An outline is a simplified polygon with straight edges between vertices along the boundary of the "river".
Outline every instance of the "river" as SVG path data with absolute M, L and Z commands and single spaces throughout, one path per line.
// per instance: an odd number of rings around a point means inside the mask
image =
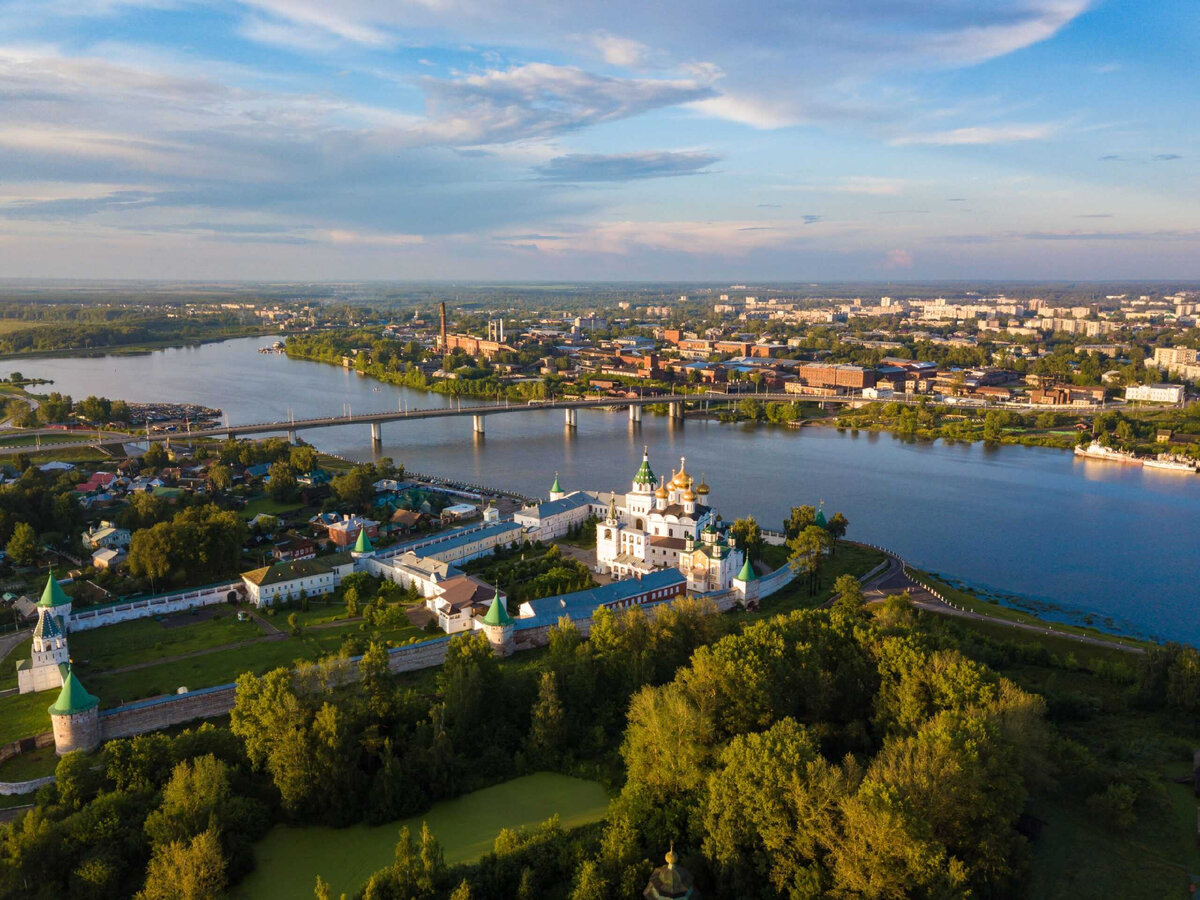
M 690 420 L 680 426 L 648 413 L 639 427 L 631 426 L 625 413 L 580 410 L 576 432 L 565 431 L 562 411 L 535 411 L 486 419 L 486 438 L 474 439 L 469 417 L 383 425 L 383 446 L 373 454 L 366 424 L 307 431 L 302 436 L 322 450 L 361 460 L 387 454 L 408 467 L 544 496 L 557 471 L 564 488 L 626 489 L 647 444 L 655 473 L 666 474 L 686 455 L 688 470 L 712 485 L 711 500 L 728 520 L 752 512 L 765 527 L 778 529 L 792 504 L 825 502 L 826 512 L 843 511 L 850 521 L 850 537 L 887 546 L 918 566 L 970 584 L 1054 620 L 1089 623 L 1110 630 L 1200 644 L 1200 476 L 1082 461 L 1063 450 L 907 441 L 881 432 L 852 434 L 815 426 L 801 430 Z M 186 401 L 221 408 L 234 424 L 334 414 L 450 405 L 444 395 L 384 385 L 338 367 L 254 352 L 269 339 L 251 338 L 135 356 L 13 360 L 11 366 L 28 376 L 54 379 L 53 389 L 80 398 L 92 393 L 134 401 Z

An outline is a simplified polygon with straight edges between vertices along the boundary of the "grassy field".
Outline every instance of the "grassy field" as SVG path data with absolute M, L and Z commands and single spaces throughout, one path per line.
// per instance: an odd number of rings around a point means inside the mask
M 51 730 L 51 723 L 47 710 L 56 700 L 58 693 L 54 689 L 35 693 L 11 695 L 0 699 L 0 745 Z
M 162 621 L 152 618 L 137 620 L 72 634 L 69 639 L 72 657 L 80 667 L 80 674 L 106 671 L 117 667 L 149 662 L 166 657 L 208 649 L 265 636 L 256 622 L 238 622 L 233 607 L 222 607 L 216 618 L 201 618 L 185 613 L 164 617 Z
M 820 586 L 815 594 L 810 597 L 801 577 L 764 600 L 759 615 L 772 615 L 797 609 L 817 607 L 832 596 L 832 585 L 839 575 L 849 573 L 860 577 L 885 560 L 884 554 L 873 549 L 839 542 L 835 555 L 822 566 Z M 775 563 L 775 558 L 767 558 L 768 562 Z M 768 548 L 772 550 L 783 550 L 786 548 Z
M 217 651 L 200 656 L 170 661 L 151 667 L 123 673 L 101 673 L 86 678 L 84 682 L 88 690 L 100 697 L 102 709 L 174 691 L 181 686 L 196 689 L 233 682 L 243 672 L 262 674 L 274 668 L 292 665 L 298 661 L 312 661 L 337 651 L 348 634 L 360 632 L 357 623 L 325 629 L 305 631 L 300 635 L 280 640 L 264 641 L 247 646 Z M 424 632 L 410 626 L 374 633 L 385 642 L 402 643 L 414 637 L 427 637 Z M 286 620 L 276 617 L 275 624 L 286 629 Z
M 317 874 L 330 883 L 333 897 L 343 892 L 352 897 L 374 871 L 391 864 L 399 830 L 406 825 L 417 836 L 424 820 L 440 841 L 449 865 L 473 861 L 492 849 L 494 838 L 501 829 L 535 825 L 557 814 L 566 829 L 600 820 L 606 812 L 609 797 L 601 784 L 557 774 L 540 773 L 516 779 L 437 804 L 423 815 L 386 825 L 373 827 L 358 825 L 343 829 L 275 827 L 255 848 L 258 867 L 242 884 L 230 891 L 231 900 L 270 900 L 274 898 L 302 898 L 311 896 Z
M 21 433 L 12 433 L 0 435 L 0 446 L 9 447 L 26 447 L 35 448 L 39 441 L 43 444 L 77 443 L 82 444 L 95 440 L 95 432 L 63 432 L 59 433 L 44 433 L 39 436 Z
M 303 504 L 297 502 L 289 503 L 277 501 L 265 496 L 254 499 L 248 502 L 246 507 L 239 514 L 248 521 L 260 514 L 276 516 L 282 516 L 303 508 Z
M 58 759 L 53 745 L 20 754 L 0 764 L 0 782 L 17 782 L 30 780 L 54 774 Z

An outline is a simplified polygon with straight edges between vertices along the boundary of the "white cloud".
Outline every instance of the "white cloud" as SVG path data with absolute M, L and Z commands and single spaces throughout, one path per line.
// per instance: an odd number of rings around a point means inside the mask
M 606 62 L 612 65 L 627 68 L 642 68 L 649 64 L 653 55 L 651 49 L 642 42 L 618 36 L 605 31 L 599 31 L 582 37 L 583 40 L 594 48 Z
M 901 249 L 894 249 L 887 252 L 883 264 L 884 268 L 891 269 L 908 269 L 913 267 L 913 256 L 909 251 Z
M 993 126 L 972 126 L 944 131 L 920 133 L 903 136 L 890 141 L 894 146 L 917 145 L 959 146 L 964 145 L 984 145 L 1025 141 L 1042 140 L 1054 137 L 1062 127 L 1056 123 L 1034 123 L 1032 124 L 1013 124 Z
M 786 102 L 753 96 L 748 94 L 726 92 L 717 96 L 691 103 L 689 107 L 707 116 L 748 125 L 763 130 L 777 129 L 798 124 L 801 120 L 796 112 Z

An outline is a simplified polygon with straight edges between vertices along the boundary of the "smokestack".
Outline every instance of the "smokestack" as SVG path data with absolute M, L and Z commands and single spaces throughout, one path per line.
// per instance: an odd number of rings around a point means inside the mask
M 440 304 L 440 339 L 439 350 L 445 354 L 447 347 L 446 311 L 446 305 L 443 300 Z

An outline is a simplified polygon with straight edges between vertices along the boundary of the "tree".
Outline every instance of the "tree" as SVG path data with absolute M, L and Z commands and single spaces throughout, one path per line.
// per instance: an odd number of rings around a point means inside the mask
M 21 521 L 16 523 L 11 537 L 6 546 L 7 555 L 15 564 L 24 566 L 31 565 L 35 560 L 37 548 L 37 533 L 29 523 Z
M 161 468 L 169 462 L 169 458 L 166 450 L 161 443 L 151 443 L 145 452 L 141 455 L 140 462 L 143 467 L 156 470 Z
M 299 636 L 302 632 L 302 627 L 300 624 L 298 614 L 295 612 L 291 612 L 286 619 L 292 636 Z
M 803 575 L 807 578 L 810 597 L 815 591 L 815 581 L 826 551 L 831 544 L 831 539 L 827 531 L 819 526 L 809 525 L 800 534 L 786 543 L 789 550 L 788 563 L 797 575 Z
M 101 785 L 103 775 L 94 769 L 95 761 L 82 751 L 72 751 L 62 756 L 55 767 L 55 784 L 57 788 L 60 802 L 69 808 L 80 809 L 93 797 Z
M 137 900 L 217 900 L 226 886 L 226 860 L 216 833 L 210 829 L 199 834 L 188 842 L 173 842 L 157 847 L 147 870 L 145 887 L 137 896 Z
M 288 462 L 295 471 L 306 474 L 311 473 L 317 466 L 317 453 L 313 447 L 306 445 L 296 445 L 289 450 Z
M 834 582 L 833 591 L 837 598 L 836 605 L 854 611 L 862 610 L 865 600 L 861 584 L 855 576 L 847 573 L 839 576 Z
M 760 558 L 763 544 L 762 529 L 752 515 L 747 517 L 735 520 L 730 530 L 731 536 L 736 540 L 736 544 L 747 552 L 750 559 L 755 560 Z
M 341 502 L 353 507 L 362 507 L 374 496 L 374 468 L 369 466 L 358 466 L 349 472 L 333 478 L 330 484 L 333 495 Z
M 834 540 L 835 543 L 831 545 L 831 553 L 835 552 L 836 542 L 844 537 L 848 529 L 848 520 L 842 512 L 836 512 L 827 521 L 826 529 Z
M 233 484 L 233 478 L 231 470 L 228 466 L 223 463 L 216 463 L 209 468 L 208 475 L 210 481 L 216 490 L 223 491 L 230 489 Z
M 791 509 L 788 519 L 784 522 L 784 530 L 786 538 L 790 540 L 798 535 L 806 528 L 815 522 L 816 509 L 812 506 L 802 505 Z
M 157 844 L 166 844 L 176 841 L 186 841 L 211 828 L 217 827 L 223 812 L 235 799 L 230 781 L 230 771 L 227 764 L 211 755 L 206 755 L 191 761 L 186 760 L 177 764 L 163 789 L 162 802 L 158 809 L 147 817 L 145 828 L 147 835 Z
M 382 642 L 373 640 L 365 650 L 359 662 L 362 688 L 368 699 L 368 707 L 372 715 L 379 720 L 387 718 L 394 708 L 387 649 Z
M 268 475 L 267 493 L 270 498 L 278 502 L 289 502 L 296 496 L 297 482 L 290 464 L 281 460 L 271 464 Z
M 559 697 L 556 677 L 554 672 L 544 670 L 540 679 L 537 698 L 533 707 L 528 741 L 532 755 L 545 763 L 552 763 L 558 759 L 566 737 L 566 726 L 564 709 Z

